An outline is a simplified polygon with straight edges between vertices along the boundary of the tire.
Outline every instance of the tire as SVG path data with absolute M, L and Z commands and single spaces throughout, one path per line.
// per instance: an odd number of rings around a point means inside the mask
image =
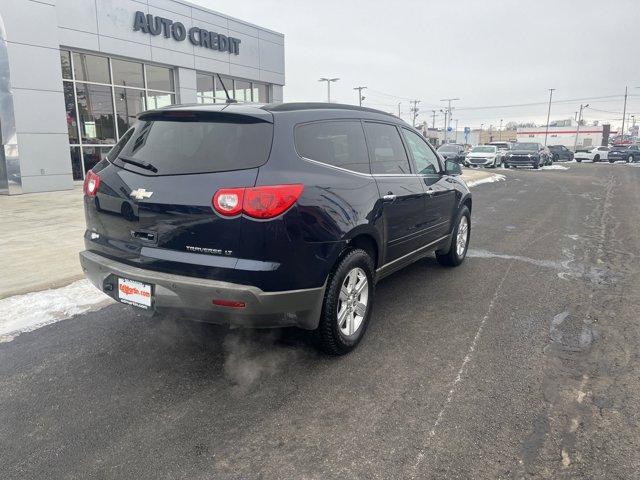
M 599 155 L 595 155 L 593 161 L 595 163 L 600 161 L 600 157 Z
M 503 163 L 503 167 L 506 169 L 509 169 L 510 168 L 509 164 L 505 163 Z
M 612 164 L 616 161 L 614 159 L 610 159 L 608 160 L 610 164 Z
M 559 160 L 559 156 L 558 154 L 554 154 L 552 160 L 554 162 L 560 161 Z
M 536 164 L 532 164 L 532 168 L 535 169 L 539 169 L 540 165 L 539 163 L 534 163 Z
M 465 205 L 460 211 L 456 218 L 455 227 L 452 233 L 451 243 L 448 252 L 445 253 L 436 251 L 436 259 L 440 265 L 450 267 L 456 267 L 463 263 L 466 256 L 470 239 L 471 228 L 470 213 L 468 208 Z M 463 224 L 463 219 L 466 219 L 466 239 L 464 243 L 464 248 L 459 254 L 458 243 L 458 234 L 460 229 Z
M 374 262 L 368 253 L 361 249 L 354 249 L 347 252 L 336 265 L 330 274 L 327 282 L 319 324 L 316 332 L 320 349 L 330 355 L 343 355 L 348 353 L 356 347 L 364 335 L 371 316 L 375 288 L 374 283 Z M 367 283 L 363 291 L 358 294 L 353 292 L 354 297 L 348 296 L 350 281 L 348 277 L 355 272 L 357 279 L 355 285 L 360 285 L 361 275 L 365 275 Z M 360 302 L 366 293 L 364 314 L 358 315 Z M 342 322 L 338 320 L 338 315 L 342 308 L 347 308 Z
M 634 158 L 633 155 L 629 155 L 626 161 L 626 163 L 632 163 L 634 162 Z
M 581 158 L 577 158 L 576 161 L 577 163 L 581 163 L 582 161 L 582 159 Z

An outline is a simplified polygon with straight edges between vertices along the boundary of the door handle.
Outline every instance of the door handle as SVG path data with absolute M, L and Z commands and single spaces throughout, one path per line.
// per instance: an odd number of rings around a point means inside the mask
M 396 200 L 397 196 L 391 193 L 389 193 L 383 196 L 383 201 L 388 202 L 392 202 Z

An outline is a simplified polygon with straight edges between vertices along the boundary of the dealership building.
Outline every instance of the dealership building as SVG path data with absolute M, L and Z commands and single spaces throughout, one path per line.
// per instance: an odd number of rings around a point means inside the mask
M 0 0 L 0 195 L 71 189 L 109 150 L 127 130 L 141 111 L 178 103 L 224 103 L 228 96 L 242 102 L 260 102 L 281 101 L 284 82 L 284 35 L 180 0 Z

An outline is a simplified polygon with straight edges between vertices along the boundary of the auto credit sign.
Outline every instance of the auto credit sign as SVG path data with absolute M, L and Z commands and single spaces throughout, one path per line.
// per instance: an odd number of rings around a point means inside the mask
M 231 54 L 239 55 L 241 40 L 237 38 L 228 36 L 214 32 L 195 26 L 188 29 L 181 22 L 177 22 L 170 19 L 145 13 L 140 11 L 135 11 L 133 31 L 138 31 L 155 36 L 162 35 L 167 38 L 172 38 L 176 41 L 181 42 L 187 40 L 194 45 L 197 46 Z

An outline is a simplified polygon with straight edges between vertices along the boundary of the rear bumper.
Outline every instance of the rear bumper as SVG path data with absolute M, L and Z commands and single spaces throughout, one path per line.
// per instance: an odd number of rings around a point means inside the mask
M 118 301 L 117 278 L 121 277 L 146 283 L 153 285 L 153 297 L 152 310 L 163 313 L 174 313 L 179 316 L 187 316 L 196 320 L 239 327 L 274 327 L 295 326 L 306 329 L 313 329 L 317 327 L 321 311 L 325 287 L 274 292 L 266 292 L 253 286 L 165 273 L 139 268 L 117 262 L 92 252 L 84 251 L 80 253 L 80 262 L 86 277 L 99 289 Z M 221 307 L 212 303 L 213 299 L 244 302 L 245 306 L 241 308 Z

